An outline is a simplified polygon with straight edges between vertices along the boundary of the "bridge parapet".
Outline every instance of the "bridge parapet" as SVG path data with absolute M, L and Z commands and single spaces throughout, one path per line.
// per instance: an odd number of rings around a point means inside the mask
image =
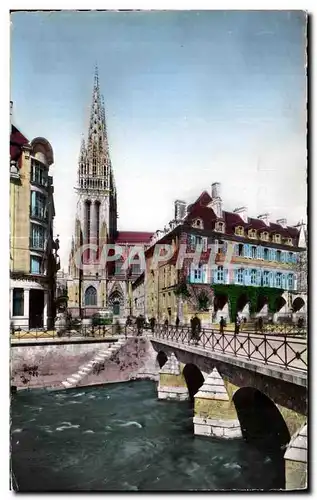
M 194 345 L 202 348 L 207 351 L 224 354 L 236 358 L 251 360 L 264 365 L 270 365 L 288 370 L 303 372 L 307 372 L 307 337 L 299 335 L 289 335 L 243 332 L 236 334 L 231 331 L 225 331 L 221 332 L 214 329 L 202 329 L 198 337 L 193 338 L 189 327 L 168 327 L 159 325 L 152 334 L 153 339 L 169 340 L 184 345 Z

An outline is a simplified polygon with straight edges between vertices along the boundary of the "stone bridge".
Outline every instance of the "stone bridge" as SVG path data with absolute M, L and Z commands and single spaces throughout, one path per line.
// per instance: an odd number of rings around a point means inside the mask
M 268 345 L 262 345 L 262 350 L 269 352 L 269 344 L 274 352 L 270 355 L 259 357 L 260 348 L 253 350 L 254 356 L 250 355 L 250 350 L 246 349 L 244 356 L 231 346 L 233 334 L 216 332 L 214 336 L 222 337 L 222 344 L 214 339 L 209 343 L 202 340 L 194 344 L 189 340 L 189 331 L 187 336 L 175 334 L 175 329 L 167 330 L 158 330 L 152 334 L 151 340 L 160 367 L 158 390 L 158 398 L 168 400 L 191 400 L 194 412 L 193 421 L 195 435 L 223 438 L 242 438 L 278 450 L 285 462 L 285 481 L 287 489 L 302 488 L 306 487 L 307 475 L 307 376 L 306 367 L 307 359 L 301 364 L 302 358 L 295 353 L 306 352 L 306 341 L 302 339 L 285 339 L 254 335 L 240 335 L 234 341 L 240 345 L 246 339 L 259 346 L 263 338 Z M 281 342 L 286 359 L 289 350 L 294 351 L 294 365 L 281 357 L 276 358 Z

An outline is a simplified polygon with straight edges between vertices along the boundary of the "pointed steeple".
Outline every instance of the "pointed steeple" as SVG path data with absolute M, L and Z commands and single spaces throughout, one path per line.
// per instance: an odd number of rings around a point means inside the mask
M 87 191 L 93 190 L 98 192 L 107 191 L 115 195 L 115 186 L 111 164 L 107 134 L 104 99 L 100 91 L 100 86 L 98 68 L 96 64 L 94 76 L 90 116 L 87 143 L 82 139 L 79 157 L 78 180 L 78 187 Z
M 96 65 L 95 69 L 93 91 L 92 100 L 89 129 L 88 148 L 92 148 L 94 144 L 104 140 L 103 112 L 99 84 L 99 80 L 98 69 Z

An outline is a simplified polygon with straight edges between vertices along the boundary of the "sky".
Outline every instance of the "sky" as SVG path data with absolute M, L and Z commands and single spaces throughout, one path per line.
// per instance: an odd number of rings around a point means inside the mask
M 163 228 L 174 216 L 174 199 L 183 199 L 189 203 L 194 201 L 204 189 L 210 192 L 212 182 L 220 182 L 224 209 L 231 210 L 246 205 L 252 218 L 269 211 L 272 221 L 285 217 L 290 225 L 307 218 L 306 129 L 306 16 L 302 11 L 151 11 L 147 12 L 17 12 L 11 14 L 11 99 L 13 103 L 13 122 L 29 140 L 41 135 L 49 140 L 54 150 L 54 165 L 50 170 L 54 177 L 56 217 L 54 223 L 54 233 L 59 235 L 62 267 L 67 267 L 76 209 L 76 185 L 79 150 L 82 134 L 87 135 L 95 64 L 98 64 L 100 85 L 105 101 L 108 136 L 118 195 L 118 230 L 154 231 Z

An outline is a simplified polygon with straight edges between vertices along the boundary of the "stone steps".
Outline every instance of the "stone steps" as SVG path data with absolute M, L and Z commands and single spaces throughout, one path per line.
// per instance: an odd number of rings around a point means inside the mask
M 94 357 L 93 359 L 78 368 L 77 372 L 74 373 L 61 383 L 62 388 L 68 388 L 76 387 L 81 380 L 88 375 L 92 371 L 95 364 L 104 362 L 112 357 L 115 353 L 119 351 L 126 341 L 125 338 L 122 338 L 113 344 L 110 344 L 107 348 L 103 347 Z

